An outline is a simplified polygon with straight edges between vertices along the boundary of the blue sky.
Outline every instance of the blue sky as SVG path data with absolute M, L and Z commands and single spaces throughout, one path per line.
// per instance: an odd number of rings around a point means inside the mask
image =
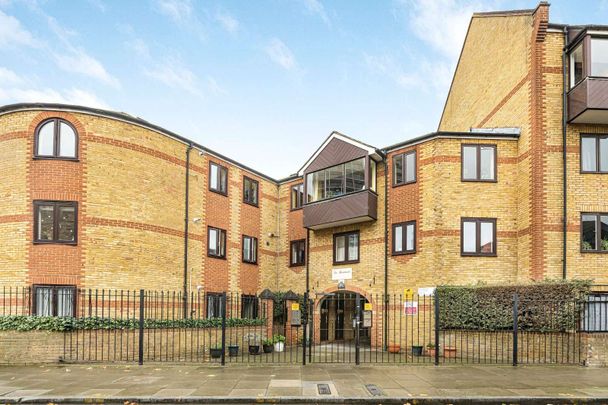
M 537 1 L 390 0 L 386 1 L 338 0 L 179 1 L 175 0 L 126 1 L 82 0 L 0 0 L 0 104 L 28 101 L 76 103 L 127 112 L 178 133 L 278 179 L 295 172 L 333 129 L 380 147 L 435 130 L 472 11 L 534 8 Z M 608 0 L 594 1 L 553 0 L 550 21 L 574 24 L 608 23 Z

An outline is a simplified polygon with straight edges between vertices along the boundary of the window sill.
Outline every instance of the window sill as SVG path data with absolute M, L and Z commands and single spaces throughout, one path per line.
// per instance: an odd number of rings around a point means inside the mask
M 401 252 L 392 252 L 391 255 L 393 256 L 397 256 L 412 255 L 417 253 L 417 251 L 415 250 L 411 251 Z
M 497 179 L 488 180 L 482 179 L 461 179 L 461 182 L 470 183 L 496 183 L 498 182 Z
M 226 260 L 226 256 L 221 256 L 213 255 L 208 253 L 207 256 L 207 257 L 215 259 L 224 260 Z
M 51 160 L 64 161 L 77 162 L 81 161 L 77 158 L 65 157 L 41 156 L 35 156 L 34 155 L 33 160 Z
M 222 192 L 218 190 L 215 190 L 211 188 L 209 188 L 209 191 L 213 192 L 213 193 L 221 195 L 225 197 L 229 196 L 227 192 Z
M 495 253 L 467 253 L 461 252 L 461 257 L 497 257 L 497 254 Z
M 244 203 L 251 206 L 258 208 L 259 208 L 259 204 L 254 203 L 243 200 L 243 204 Z
M 392 186 L 394 188 L 410 185 L 417 183 L 417 179 L 415 180 L 403 183 L 393 183 Z
M 257 266 L 258 264 L 257 260 L 256 262 L 253 262 L 242 260 L 243 265 L 244 264 L 253 265 Z
M 290 264 L 289 266 L 290 268 L 303 267 L 305 266 L 305 263 L 299 263 L 297 264 Z
M 580 252 L 582 254 L 590 253 L 591 254 L 608 254 L 608 250 L 585 250 L 581 249 Z
M 584 171 L 582 170 L 578 173 L 583 174 L 595 174 L 604 175 L 608 174 L 608 171 Z
M 333 265 L 339 266 L 340 265 L 356 264 L 360 262 L 360 260 L 354 260 L 352 261 L 347 261 L 335 262 L 334 260 Z
M 33 241 L 33 244 L 36 245 L 59 245 L 76 246 L 78 245 L 77 241 L 72 242 L 52 241 Z

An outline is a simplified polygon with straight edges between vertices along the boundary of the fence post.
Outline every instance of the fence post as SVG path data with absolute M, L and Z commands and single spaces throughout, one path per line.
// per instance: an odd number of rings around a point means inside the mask
M 360 365 L 360 315 L 361 309 L 360 305 L 361 297 L 359 293 L 356 293 L 355 314 L 355 361 L 356 365 Z
M 140 289 L 139 300 L 139 339 L 138 362 L 139 365 L 143 365 L 144 349 L 143 350 L 144 340 L 144 311 L 145 293 L 143 289 Z
M 227 299 L 226 292 L 223 292 L 221 298 L 222 323 L 221 332 L 221 365 L 224 366 L 225 364 L 225 360 L 226 338 L 226 325 L 227 303 Z
M 303 337 L 302 341 L 303 345 L 303 365 L 306 365 L 306 357 L 307 341 L 307 337 L 308 309 L 308 294 L 306 291 L 304 294 L 303 304 L 301 310 L 301 318 L 303 330 Z
M 435 366 L 439 366 L 439 335 L 440 327 L 439 304 L 439 299 L 436 291 L 435 290 L 434 299 L 434 318 L 435 350 L 434 362 Z
M 517 366 L 518 362 L 518 300 L 518 294 L 514 292 L 513 297 L 513 366 Z

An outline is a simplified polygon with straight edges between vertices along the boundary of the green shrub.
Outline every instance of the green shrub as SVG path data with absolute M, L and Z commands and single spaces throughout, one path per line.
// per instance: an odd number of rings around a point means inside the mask
M 571 281 L 547 281 L 524 285 L 488 286 L 439 286 L 436 290 L 436 296 L 439 301 L 439 320 L 441 329 L 492 330 L 510 330 L 513 326 L 513 294 L 518 293 L 518 327 L 523 330 L 538 331 L 562 331 L 575 329 L 581 300 L 585 299 L 590 289 L 591 282 L 578 280 Z

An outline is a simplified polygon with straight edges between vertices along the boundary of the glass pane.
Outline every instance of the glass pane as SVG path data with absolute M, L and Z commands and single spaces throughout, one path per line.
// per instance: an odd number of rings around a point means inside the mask
M 56 315 L 62 317 L 69 316 L 73 316 L 74 302 L 74 290 L 71 288 L 67 288 L 63 287 L 56 289 L 57 295 L 57 311 Z
M 413 251 L 415 248 L 414 244 L 415 238 L 415 228 L 414 224 L 408 224 L 406 228 L 406 251 Z
M 209 248 L 208 246 L 209 253 L 214 254 L 218 254 L 218 231 L 215 229 L 209 229 Z
M 481 171 L 480 175 L 482 180 L 495 180 L 495 147 L 481 146 L 480 149 L 480 165 L 481 163 L 480 171 Z
M 608 39 L 591 38 L 591 75 L 594 76 L 608 77 Z
M 47 206 L 38 206 L 38 231 L 37 240 L 48 241 L 53 240 L 54 220 L 54 207 L 51 205 Z
M 218 168 L 216 165 L 212 164 L 210 167 L 210 179 L 209 177 L 210 184 L 210 188 L 214 190 L 218 190 Z
M 463 252 L 470 253 L 475 253 L 477 244 L 476 235 L 476 222 L 463 222 Z
M 581 237 L 582 241 L 582 250 L 596 250 L 596 215 L 582 215 L 582 233 Z
M 292 264 L 296 264 L 298 259 L 298 244 L 296 243 L 292 243 L 291 246 L 291 256 L 290 263 Z
M 297 208 L 299 207 L 298 200 L 298 187 L 296 186 L 291 189 L 291 207 L 292 209 Z
M 608 138 L 599 138 L 599 161 L 600 171 L 608 171 Z
M 477 147 L 473 146 L 464 146 L 462 152 L 462 161 L 463 179 L 472 180 L 477 179 Z
M 345 236 L 338 236 L 335 240 L 335 260 L 336 262 L 340 262 L 345 261 L 346 256 L 345 253 L 346 248 L 345 250 L 346 245 L 345 244 L 346 240 Z
M 582 162 L 582 171 L 597 171 L 596 138 L 594 137 L 581 137 L 581 144 L 582 154 L 581 158 Z
M 394 234 L 395 232 L 394 239 L 394 251 L 397 252 L 402 252 L 403 250 L 403 226 L 399 225 L 394 228 Z
M 58 207 L 59 211 L 59 233 L 58 238 L 62 241 L 74 241 L 76 232 L 75 224 L 76 220 L 75 209 L 74 207 Z
M 326 193 L 326 198 L 330 198 L 338 196 L 344 194 L 344 165 L 337 166 L 326 169 L 327 182 L 326 183 L 327 190 Z
M 299 252 L 297 253 L 299 254 L 298 259 L 298 263 L 299 263 L 303 264 L 305 261 L 305 242 L 300 242 L 298 245 Z
M 352 162 L 349 162 L 344 165 L 345 169 L 346 183 L 346 193 L 362 190 L 365 188 L 365 159 L 363 158 Z
M 351 234 L 349 236 L 348 261 L 354 260 L 358 260 L 359 238 L 358 234 Z
M 600 250 L 604 251 L 608 250 L 608 216 L 602 215 L 600 218 Z
M 324 199 L 325 197 L 325 170 L 323 170 L 307 175 L 307 184 L 308 202 L 312 202 Z
M 76 135 L 73 129 L 68 125 L 64 123 L 60 123 L 60 134 L 59 155 L 63 157 L 76 157 Z
M 36 287 L 36 316 L 52 316 L 52 289 L 47 287 Z
M 399 184 L 403 183 L 403 155 L 399 155 L 394 157 L 393 162 L 394 182 L 395 184 Z
M 55 121 L 50 121 L 41 127 L 38 133 L 37 148 L 37 155 L 42 156 L 54 156 L 54 139 Z
M 571 52 L 570 59 L 570 77 L 571 87 L 572 87 L 582 80 L 583 76 L 583 48 L 581 43 L 575 50 Z
M 416 157 L 415 153 L 411 153 L 407 155 L 406 156 L 406 170 L 405 181 L 407 182 L 411 182 L 415 181 L 416 175 Z
M 376 170 L 377 165 L 375 161 L 374 160 L 370 158 L 369 163 L 370 161 L 370 188 L 372 191 L 376 191 L 377 175 L 377 168 Z
M 243 259 L 246 261 L 251 261 L 251 249 L 250 251 L 251 245 L 251 239 L 249 238 L 244 238 L 243 243 Z
M 480 222 L 480 253 L 494 253 L 494 224 L 491 222 Z
M 220 177 L 220 182 L 219 187 L 220 185 L 219 191 L 223 192 L 221 193 L 226 193 L 227 191 L 227 176 L 228 172 L 226 168 L 219 167 Z
M 226 235 L 225 231 L 218 231 L 219 241 L 219 255 L 223 257 L 225 256 L 226 236 Z
M 257 239 L 252 239 L 251 246 L 251 256 L 252 262 L 257 262 Z

